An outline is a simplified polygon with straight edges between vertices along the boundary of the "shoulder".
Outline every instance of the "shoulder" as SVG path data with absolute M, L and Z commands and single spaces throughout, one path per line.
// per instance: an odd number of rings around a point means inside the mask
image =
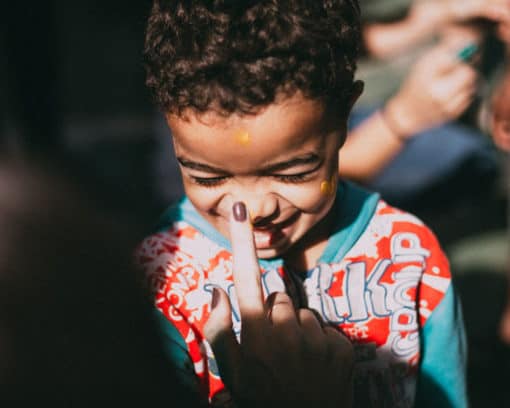
M 212 253 L 221 249 L 222 243 L 218 243 L 214 236 L 207 232 L 208 225 L 198 214 L 187 198 L 184 199 L 166 209 L 162 215 L 154 231 L 141 242 L 136 251 L 136 257 L 137 263 L 143 266 L 149 264 L 159 259 L 166 258 L 170 255 L 176 260 L 180 260 L 180 256 L 187 258 L 194 258 L 198 260 L 205 258 Z
M 396 285 L 405 278 L 414 289 L 408 294 L 414 301 L 418 301 L 421 321 L 423 325 L 434 309 L 441 303 L 452 284 L 449 262 L 434 233 L 417 217 L 407 212 L 391 206 L 380 199 L 376 210 L 364 233 L 349 253 L 349 259 L 363 258 L 368 262 L 376 265 L 382 262 L 388 265 L 384 279 L 388 283 Z
M 149 235 L 142 240 L 135 252 L 137 264 L 143 265 L 152 262 L 156 259 L 166 256 L 170 254 L 174 255 L 179 253 L 184 254 L 188 252 L 193 252 L 193 248 L 196 244 L 202 238 L 200 232 L 195 228 L 186 222 L 180 221 L 167 226 L 167 227 Z
M 379 200 L 375 210 L 362 235 L 354 247 L 359 251 L 368 252 L 371 256 L 378 257 L 389 257 L 395 261 L 415 257 L 428 258 L 438 256 L 444 257 L 443 251 L 437 238 L 431 229 L 423 222 L 419 218 L 412 214 L 387 204 L 384 200 Z
M 142 269 L 147 278 L 152 289 L 156 291 L 161 290 L 169 274 L 185 265 L 193 265 L 197 267 L 199 262 L 193 249 L 194 244 L 199 237 L 199 232 L 191 226 L 183 222 L 179 222 L 169 226 L 168 228 L 155 233 L 148 236 L 140 243 L 135 252 L 135 264 Z
M 441 302 L 451 285 L 451 274 L 448 260 L 435 235 L 419 218 L 407 212 L 391 206 L 379 199 L 375 212 L 358 240 L 345 257 L 347 262 L 364 262 L 369 267 L 376 270 L 378 265 L 386 265 L 382 280 L 391 285 L 398 285 L 404 278 L 413 289 L 413 296 L 422 301 L 428 311 L 420 310 L 428 314 Z
M 226 251 L 222 246 L 214 241 L 202 231 L 193 218 L 194 214 L 185 214 L 191 211 L 180 203 L 168 209 L 161 218 L 157 231 L 146 237 L 139 245 L 135 251 L 135 262 L 144 272 L 150 285 L 154 292 L 161 292 L 168 283 L 177 280 L 184 284 L 182 276 L 187 276 L 189 282 L 203 279 L 203 275 L 211 268 L 217 258 L 223 256 Z

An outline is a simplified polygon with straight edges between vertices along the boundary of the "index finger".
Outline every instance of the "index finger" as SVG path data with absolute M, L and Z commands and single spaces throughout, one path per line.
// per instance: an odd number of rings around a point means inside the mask
M 260 270 L 256 254 L 251 223 L 247 214 L 246 205 L 242 202 L 237 202 L 233 205 L 230 220 L 230 238 L 233 254 L 233 271 L 234 285 L 236 290 L 239 307 L 242 320 L 251 317 L 258 317 L 263 316 L 264 310 L 264 304 Z

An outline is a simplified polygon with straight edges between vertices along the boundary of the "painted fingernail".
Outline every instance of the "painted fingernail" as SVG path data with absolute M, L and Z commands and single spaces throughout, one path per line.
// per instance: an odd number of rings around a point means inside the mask
M 213 287 L 211 305 L 211 309 L 213 309 L 218 305 L 220 296 L 219 290 L 217 288 Z
M 247 210 L 245 204 L 242 202 L 236 202 L 233 206 L 233 215 L 235 220 L 239 222 L 244 222 L 247 218 Z
M 457 58 L 462 61 L 465 62 L 469 62 L 478 50 L 478 48 L 477 44 L 471 43 L 473 44 L 469 44 L 460 50 L 457 54 Z

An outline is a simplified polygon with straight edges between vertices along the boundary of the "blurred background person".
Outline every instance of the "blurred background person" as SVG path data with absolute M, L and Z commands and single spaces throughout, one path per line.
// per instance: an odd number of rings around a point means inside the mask
M 390 202 L 417 213 L 429 221 L 430 211 L 438 211 L 437 204 L 444 210 L 462 200 L 473 198 L 485 191 L 497 174 L 498 166 L 492 147 L 473 124 L 468 108 L 474 105 L 481 76 L 474 62 L 483 58 L 485 27 L 490 22 L 509 21 L 510 7 L 506 1 L 410 0 L 385 0 L 381 1 L 361 0 L 364 22 L 363 34 L 366 56 L 360 63 L 359 77 L 365 81 L 365 90 L 351 118 L 353 127 L 363 123 L 375 109 L 380 109 L 387 128 L 390 127 L 404 143 L 375 168 L 355 174 L 356 164 L 344 167 L 344 171 L 381 193 Z M 427 59 L 424 54 L 433 47 L 443 48 L 443 55 L 438 51 Z M 468 187 L 462 179 L 471 179 Z M 467 56 L 465 50 L 472 50 Z
M 500 23 L 497 28 L 497 37 L 501 40 L 504 45 L 504 55 L 505 57 L 492 81 L 491 87 L 487 93 L 479 117 L 480 125 L 492 138 L 496 146 L 500 149 L 506 177 L 502 185 L 502 189 L 506 191 L 507 203 L 507 237 L 509 242 L 510 240 L 510 165 L 510 24 L 506 23 Z M 507 292 L 506 306 L 500 324 L 500 334 L 501 338 L 506 344 L 510 345 L 510 262 L 507 263 L 507 283 L 508 287 Z M 505 248 L 507 256 L 510 256 L 510 245 Z
M 463 39 L 454 43 L 442 43 L 426 51 L 414 64 L 395 95 L 391 96 L 378 110 L 370 109 L 365 113 L 359 113 L 364 108 L 358 108 L 351 118 L 355 126 L 340 154 L 340 174 L 366 184 L 382 193 L 388 200 L 392 200 L 403 206 L 416 206 L 417 197 L 422 195 L 430 181 L 447 174 L 447 169 L 453 171 L 466 150 L 474 150 L 477 146 L 469 142 L 474 132 L 454 124 L 444 125 L 457 119 L 473 102 L 477 89 L 478 74 L 474 67 L 458 58 L 457 54 L 471 45 Z
M 506 174 L 506 182 L 504 187 L 507 194 L 507 234 L 510 241 L 510 229 L 508 229 L 510 222 L 510 207 L 508 204 L 510 201 L 510 67 L 507 60 L 506 66 L 502 69 L 502 75 L 496 83 L 495 90 L 490 101 L 490 115 L 489 120 L 490 132 L 496 145 L 500 148 L 504 155 Z M 500 330 L 500 334 L 503 341 L 510 345 L 510 261 L 507 267 L 508 291 L 506 305 L 501 321 Z M 507 253 L 510 257 L 510 246 L 507 246 Z
M 501 75 L 496 82 L 493 93 L 489 102 L 491 106 L 490 107 L 489 129 L 488 130 L 492 136 L 497 147 L 506 153 L 510 152 L 510 67 L 507 62 L 502 69 Z

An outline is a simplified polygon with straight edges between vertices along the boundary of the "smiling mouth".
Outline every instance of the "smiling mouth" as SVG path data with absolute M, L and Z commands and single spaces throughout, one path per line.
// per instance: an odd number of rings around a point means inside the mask
M 285 237 L 285 234 L 280 230 L 254 230 L 254 235 L 255 247 L 258 249 L 267 249 L 273 247 Z

